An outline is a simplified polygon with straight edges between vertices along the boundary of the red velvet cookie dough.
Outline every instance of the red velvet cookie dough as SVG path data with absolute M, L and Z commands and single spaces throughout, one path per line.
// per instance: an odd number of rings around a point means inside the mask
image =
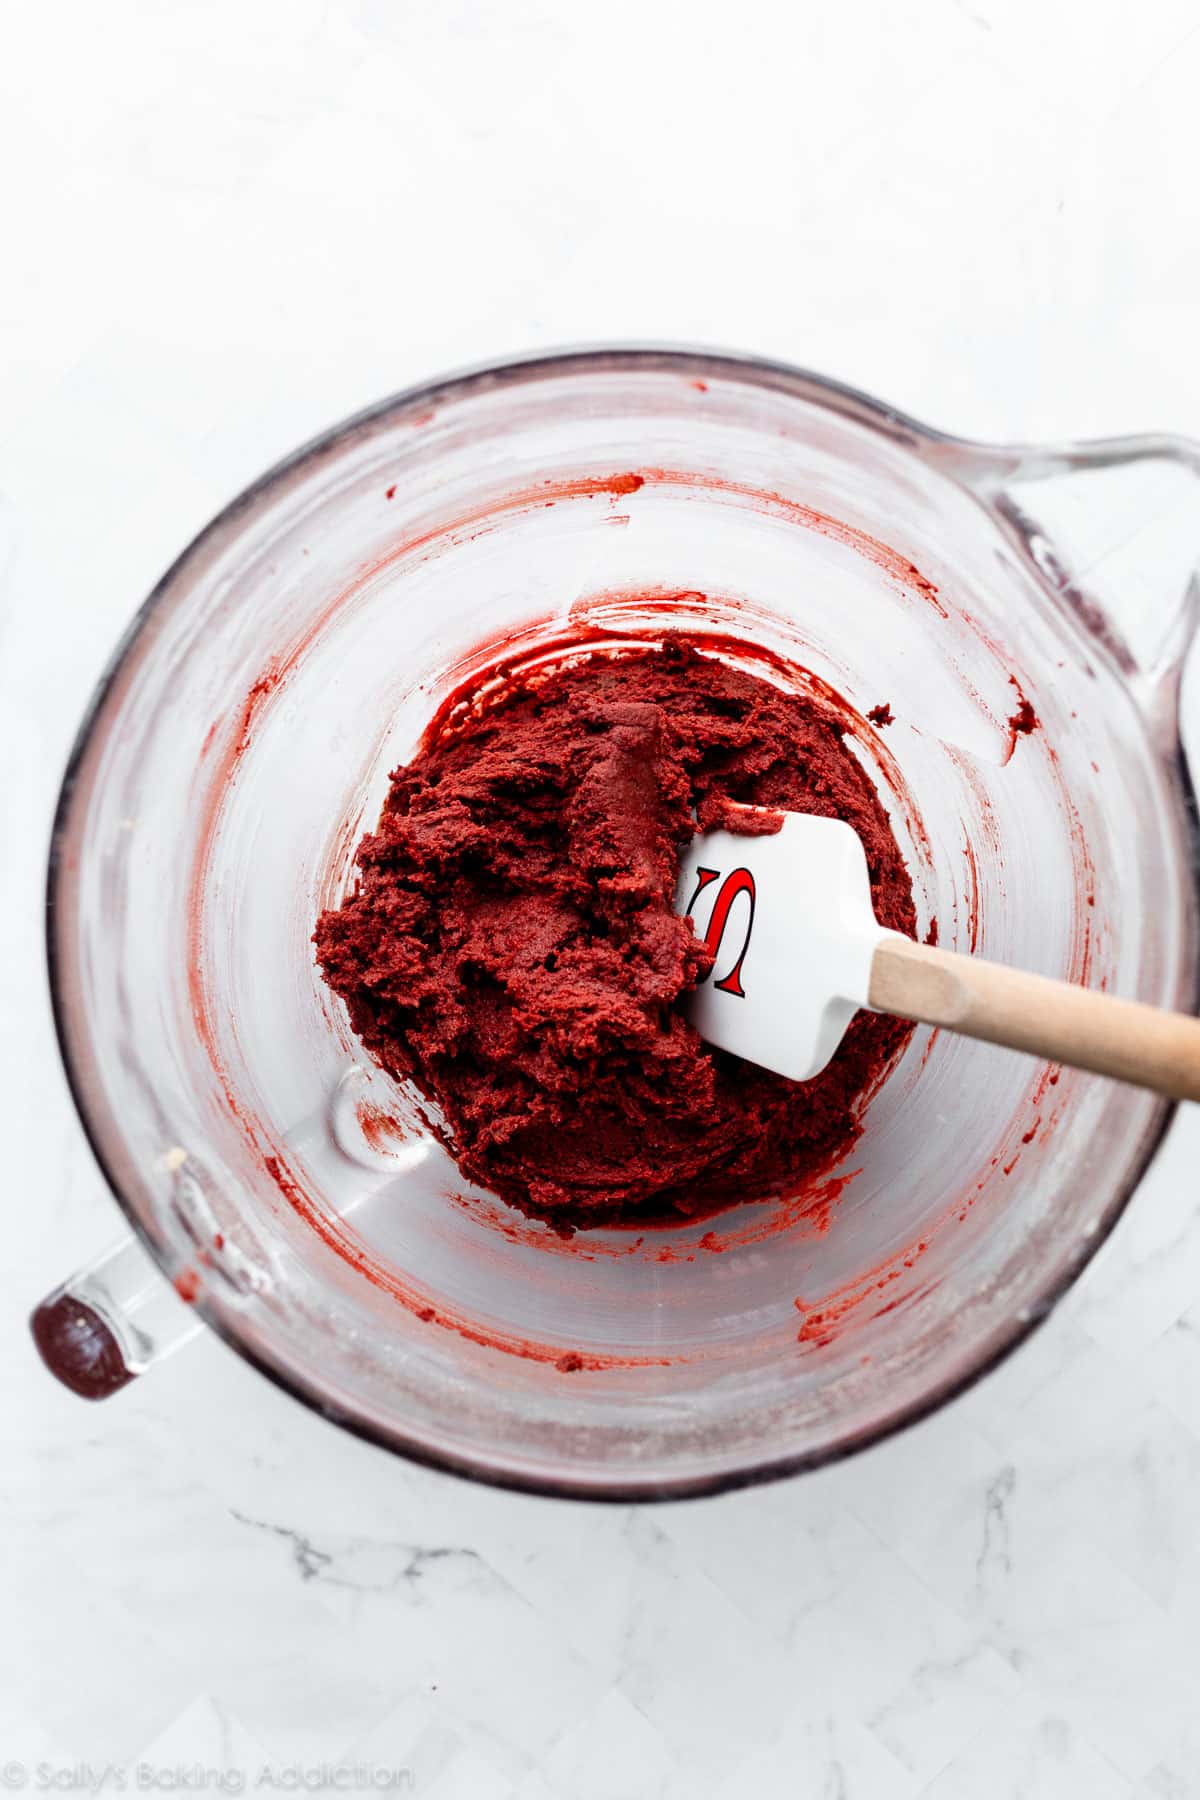
M 866 848 L 876 912 L 881 924 L 915 934 L 912 888 L 882 806 L 832 710 L 706 656 L 684 638 L 661 647 L 575 661 L 536 679 L 515 678 L 465 723 L 436 732 L 410 764 L 395 771 L 378 829 L 358 846 L 358 889 L 318 921 L 318 961 L 367 1049 L 390 1072 L 413 1080 L 442 1111 L 463 1174 L 563 1231 L 618 1221 L 709 1213 L 722 1204 L 792 1190 L 846 1153 L 860 1132 L 855 1103 L 885 1070 L 912 1028 L 879 1015 L 858 1014 L 830 1066 L 813 1081 L 798 1085 L 704 1044 L 684 1018 L 680 1002 L 708 964 L 707 953 L 673 908 L 678 855 L 699 821 L 716 823 L 728 801 L 838 816 L 855 826 Z

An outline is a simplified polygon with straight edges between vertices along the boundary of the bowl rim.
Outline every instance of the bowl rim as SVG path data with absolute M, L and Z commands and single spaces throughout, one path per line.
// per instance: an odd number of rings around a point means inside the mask
M 937 430 L 850 385 L 789 363 L 746 352 L 665 343 L 629 342 L 540 350 L 471 365 L 396 392 L 339 421 L 269 467 L 217 512 L 166 569 L 123 631 L 89 698 L 68 756 L 51 826 L 45 896 L 47 969 L 56 1038 L 71 1098 L 96 1163 L 132 1231 L 168 1281 L 178 1272 L 175 1250 L 152 1232 L 126 1196 L 92 1115 L 68 1014 L 66 991 L 71 958 L 65 934 L 73 872 L 67 852 L 73 814 L 95 735 L 128 661 L 187 569 L 287 482 L 380 423 L 493 389 L 586 372 L 631 370 L 736 381 L 802 398 L 864 424 L 919 454 L 923 446 L 961 452 L 964 458 L 1012 455 L 1011 446 L 987 445 Z M 203 1289 L 193 1309 L 228 1346 L 281 1390 L 352 1434 L 415 1463 L 494 1487 L 550 1498 L 628 1504 L 716 1495 L 823 1468 L 880 1443 L 939 1411 L 1001 1365 L 1049 1316 L 1111 1234 L 1161 1147 L 1178 1107 L 1166 1101 L 1147 1132 L 1127 1178 L 1111 1199 L 1089 1237 L 1074 1247 L 1036 1302 L 993 1331 L 962 1369 L 868 1425 L 842 1433 L 823 1446 L 693 1475 L 600 1479 L 492 1463 L 397 1430 L 321 1390 L 308 1374 L 243 1338 Z M 1181 745 L 1172 760 L 1197 863 L 1197 800 Z M 950 467 L 942 467 L 945 478 L 971 492 Z

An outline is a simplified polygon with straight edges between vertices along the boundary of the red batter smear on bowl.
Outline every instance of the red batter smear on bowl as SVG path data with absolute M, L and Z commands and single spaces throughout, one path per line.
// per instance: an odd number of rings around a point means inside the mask
M 1016 677 L 1010 675 L 1009 681 L 1018 694 L 1018 706 L 1007 720 L 1009 735 L 1009 742 L 1004 762 L 1010 761 L 1015 749 L 1018 736 L 1028 735 L 1039 728 L 1040 721 L 1034 708 L 1021 687 Z
M 879 922 L 913 936 L 916 924 L 911 885 L 884 810 L 832 706 L 732 668 L 680 636 L 658 645 L 574 656 L 494 683 L 473 706 L 439 715 L 415 760 L 395 771 L 378 829 L 358 846 L 358 888 L 319 921 L 314 941 L 327 982 L 346 1002 L 355 1031 L 385 1069 L 413 1080 L 444 1113 L 454 1154 L 467 1177 L 562 1232 L 647 1218 L 692 1218 L 733 1202 L 766 1198 L 831 1168 L 860 1135 L 859 1098 L 873 1091 L 912 1028 L 879 1015 L 859 1014 L 830 1066 L 812 1082 L 798 1085 L 704 1044 L 686 1020 L 680 1003 L 711 960 L 673 903 L 679 852 L 697 827 L 722 818 L 729 801 L 843 817 L 863 838 Z

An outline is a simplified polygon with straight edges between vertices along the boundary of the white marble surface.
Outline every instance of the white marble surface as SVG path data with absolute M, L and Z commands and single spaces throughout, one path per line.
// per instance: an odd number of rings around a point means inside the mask
M 953 430 L 1003 438 L 1168 427 L 1200 434 L 1200 219 L 1196 199 L 1200 18 L 1195 0 L 922 0 L 921 6 L 615 1 L 602 8 L 474 0 L 69 0 L 12 14 L 0 63 L 0 501 L 4 1004 L 0 1012 L 6 1156 L 0 1409 L 0 1785 L 81 1789 L 113 1763 L 132 1792 L 143 1760 L 160 1783 L 195 1764 L 259 1778 L 298 1762 L 400 1770 L 421 1800 L 776 1800 L 1182 1799 L 1200 1791 L 1200 1118 L 1186 1115 L 1114 1239 L 1046 1330 L 968 1398 L 899 1440 L 822 1476 L 724 1500 L 645 1510 L 566 1507 L 490 1492 L 407 1467 L 338 1434 L 205 1340 L 106 1406 L 91 1409 L 43 1379 L 23 1331 L 27 1304 L 117 1229 L 63 1091 L 43 991 L 39 906 L 50 806 L 75 720 L 126 616 L 180 544 L 264 463 L 344 412 L 427 373 L 518 348 L 607 337 L 697 340 L 756 348 L 837 374 Z

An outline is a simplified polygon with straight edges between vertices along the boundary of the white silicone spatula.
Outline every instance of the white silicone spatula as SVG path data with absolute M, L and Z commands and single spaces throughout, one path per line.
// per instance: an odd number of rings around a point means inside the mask
M 716 956 L 713 970 L 690 997 L 690 1018 L 704 1039 L 799 1082 L 825 1068 L 859 1007 L 925 1023 L 1149 1088 L 1170 1098 L 1200 1100 L 1200 1020 L 922 944 L 878 926 L 873 912 L 865 851 L 854 829 L 836 819 L 785 812 L 781 831 L 754 837 L 717 830 L 697 836 L 682 860 L 676 904 Z

